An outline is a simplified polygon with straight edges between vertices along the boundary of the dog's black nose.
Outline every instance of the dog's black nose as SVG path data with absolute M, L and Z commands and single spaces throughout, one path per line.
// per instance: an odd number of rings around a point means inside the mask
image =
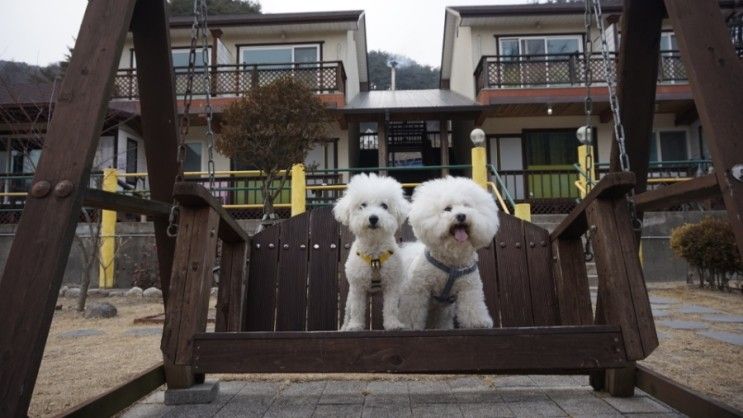
M 461 213 L 456 215 L 456 220 L 461 223 L 466 221 L 466 215 Z
M 376 225 L 379 219 L 376 215 L 372 215 L 369 217 L 369 221 L 371 225 Z

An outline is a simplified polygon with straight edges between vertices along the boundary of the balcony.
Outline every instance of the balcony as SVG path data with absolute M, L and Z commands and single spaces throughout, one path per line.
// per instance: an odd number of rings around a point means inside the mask
M 235 65 L 211 65 L 211 95 L 217 97 L 234 97 L 239 96 L 259 86 L 263 86 L 283 77 L 291 77 L 304 83 L 311 90 L 318 94 L 334 94 L 345 95 L 346 89 L 346 75 L 342 61 L 275 64 Z M 112 99 L 120 99 L 137 100 L 139 95 L 138 90 L 136 69 L 119 69 L 115 77 L 112 95 Z M 188 78 L 187 67 L 174 67 L 176 95 L 181 96 L 185 94 Z M 206 91 L 205 82 L 198 69 L 193 82 L 193 96 L 203 96 Z
M 586 69 L 590 68 L 592 75 L 592 82 L 600 85 L 606 83 L 606 71 L 601 53 L 593 53 L 586 66 L 583 55 L 579 54 L 520 55 L 516 56 L 483 56 L 479 62 L 474 73 L 476 84 L 476 94 L 485 89 L 548 87 L 574 87 L 585 86 Z M 685 83 L 687 79 L 686 73 L 678 51 L 661 51 L 659 65 L 658 82 L 664 84 Z M 616 71 L 617 53 L 611 53 L 610 71 Z

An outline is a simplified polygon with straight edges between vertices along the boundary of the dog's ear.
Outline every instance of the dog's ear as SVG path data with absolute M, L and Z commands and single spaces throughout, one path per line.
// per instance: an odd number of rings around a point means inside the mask
M 343 197 L 337 200 L 333 208 L 333 213 L 336 220 L 347 227 L 350 221 L 351 201 L 351 197 L 346 193 Z
M 401 194 L 397 200 L 394 211 L 394 215 L 397 221 L 400 226 L 404 224 L 407 218 L 410 211 L 411 205 L 405 197 Z

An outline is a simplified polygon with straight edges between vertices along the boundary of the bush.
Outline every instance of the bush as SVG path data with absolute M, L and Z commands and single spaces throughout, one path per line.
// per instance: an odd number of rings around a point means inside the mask
M 676 255 L 685 259 L 692 267 L 696 268 L 699 278 L 699 287 L 704 287 L 706 281 L 711 288 L 729 289 L 729 281 L 732 276 L 743 273 L 743 266 L 730 223 L 726 219 L 716 218 L 707 218 L 696 224 L 685 224 L 673 230 L 670 243 L 672 249 Z

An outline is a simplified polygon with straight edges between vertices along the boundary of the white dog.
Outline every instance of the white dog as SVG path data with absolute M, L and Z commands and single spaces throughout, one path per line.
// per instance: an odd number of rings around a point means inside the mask
M 409 221 L 419 242 L 405 246 L 402 251 L 405 264 L 409 266 L 408 275 L 401 293 L 401 320 L 412 329 L 436 328 L 449 329 L 454 327 L 454 317 L 461 328 L 492 328 L 493 322 L 484 301 L 483 285 L 477 267 L 477 250 L 486 246 L 492 241 L 499 227 L 498 209 L 491 195 L 470 179 L 458 177 L 447 177 L 426 182 L 415 190 L 409 217 Z
M 405 221 L 410 205 L 405 199 L 401 185 L 391 177 L 381 177 L 374 174 L 359 174 L 352 178 L 343 197 L 337 201 L 333 210 L 336 219 L 348 228 L 355 236 L 345 267 L 349 287 L 342 330 L 351 331 L 363 329 L 366 323 L 367 297 L 368 293 L 383 292 L 383 325 L 385 329 L 401 329 L 405 327 L 398 318 L 399 292 L 403 281 L 404 269 L 394 235 L 401 224 Z

